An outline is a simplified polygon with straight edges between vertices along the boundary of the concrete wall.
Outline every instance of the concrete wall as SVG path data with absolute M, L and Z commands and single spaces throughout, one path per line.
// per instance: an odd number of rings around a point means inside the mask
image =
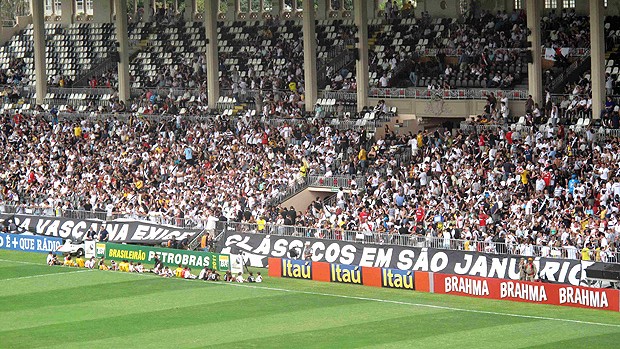
M 328 191 L 316 191 L 311 188 L 307 188 L 302 191 L 291 198 L 282 203 L 282 206 L 288 207 L 293 206 L 296 211 L 300 211 L 305 212 L 309 205 L 313 201 L 318 197 L 324 199 L 335 193 Z
M 21 16 L 16 18 L 16 25 L 13 27 L 4 27 L 0 26 L 0 45 L 4 45 L 8 41 L 15 35 L 32 23 L 32 16 Z
M 112 8 L 113 10 L 112 0 L 97 0 L 93 2 L 93 22 L 98 23 L 108 23 L 112 21 Z

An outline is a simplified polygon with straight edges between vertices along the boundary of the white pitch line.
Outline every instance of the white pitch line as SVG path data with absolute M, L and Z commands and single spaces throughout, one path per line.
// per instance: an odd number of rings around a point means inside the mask
M 364 297 L 353 296 L 307 291 L 294 290 L 272 287 L 233 283 L 224 283 L 220 282 L 216 283 L 204 282 L 205 285 L 223 285 L 283 292 L 314 295 L 347 299 L 354 299 L 374 302 L 394 304 L 445 310 L 483 314 L 490 315 L 522 318 L 553 321 L 590 325 L 618 328 L 620 328 L 620 324 L 612 324 L 587 321 L 539 316 L 497 312 L 480 310 L 460 308 L 409 302 L 398 301 Z M 26 264 L 41 264 L 30 262 L 24 262 L 0 259 L 0 261 L 11 262 Z M 148 276 L 151 274 L 122 273 L 128 275 Z M 199 281 L 197 280 L 172 278 L 172 279 L 182 281 Z M 68 274 L 66 273 L 55 273 L 51 274 L 42 274 L 49 275 Z M 91 271 L 89 270 L 81 270 L 84 271 Z
M 0 262 L 6 262 L 18 264 L 24 264 L 37 265 L 41 265 L 41 263 L 30 262 L 22 261 L 9 260 L 5 259 L 0 259 Z
M 87 269 L 85 270 L 77 270 L 69 272 L 59 273 L 53 273 L 41 274 L 26 276 L 11 278 L 4 279 L 0 279 L 1 282 L 8 281 L 18 280 L 36 278 L 45 276 L 58 275 L 62 275 L 87 272 L 93 271 L 91 269 Z
M 612 324 L 577 320 L 556 318 L 530 315 L 515 314 L 471 309 L 459 308 L 435 305 L 398 301 L 372 298 L 325 293 L 306 291 L 292 290 L 272 287 L 249 285 L 245 284 L 225 283 L 227 285 L 231 286 L 252 288 L 288 292 L 332 297 L 376 302 L 422 307 L 446 310 L 464 312 L 501 316 L 524 318 L 555 321 L 611 327 L 620 328 L 620 324 Z
M 313 295 L 349 299 L 353 299 L 367 301 L 419 307 L 423 307 L 437 309 L 482 314 L 500 316 L 523 318 L 541 320 L 555 321 L 562 322 L 619 328 L 620 324 L 612 324 L 587 321 L 539 316 L 497 312 L 471 309 L 459 308 L 435 305 L 381 299 L 365 297 L 353 296 L 307 291 L 293 290 L 281 288 L 236 283 L 216 282 L 204 282 L 205 285 L 223 285 L 237 287 L 241 287 L 274 291 Z M 144 276 L 153 276 L 148 273 L 141 274 L 131 273 L 124 273 L 124 274 Z M 201 280 L 189 279 L 169 278 L 180 281 L 199 281 Z

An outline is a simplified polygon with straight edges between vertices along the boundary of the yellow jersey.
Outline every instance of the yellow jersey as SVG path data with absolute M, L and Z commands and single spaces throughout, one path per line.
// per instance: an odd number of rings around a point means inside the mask
M 179 267 L 175 269 L 175 273 L 174 271 L 176 277 L 182 278 L 183 276 L 183 268 Z
M 591 260 L 590 255 L 590 249 L 589 249 L 586 247 L 584 247 L 581 251 L 582 259 L 583 261 L 587 261 Z
M 77 258 L 76 261 L 78 267 L 83 268 L 85 265 L 85 260 L 81 258 Z

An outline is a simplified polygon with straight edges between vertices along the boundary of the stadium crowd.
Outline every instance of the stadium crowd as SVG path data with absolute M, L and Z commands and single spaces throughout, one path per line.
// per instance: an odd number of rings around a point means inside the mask
M 6 149 L 6 156 L 2 160 L 2 199 L 8 202 L 61 207 L 68 209 L 103 210 L 111 213 L 164 215 L 178 218 L 207 216 L 206 206 L 217 206 L 219 213 L 230 219 L 257 219 L 259 214 L 243 215 L 244 210 L 262 210 L 277 199 L 286 188 L 300 181 L 310 173 L 325 173 L 333 170 L 338 152 L 352 152 L 357 143 L 365 140 L 362 134 L 352 131 L 342 132 L 334 130 L 322 121 L 309 122 L 293 119 L 275 128 L 251 119 L 249 113 L 235 120 L 231 120 L 216 116 L 212 118 L 190 119 L 179 116 L 161 124 L 144 118 L 121 121 L 113 118 L 100 120 L 72 119 L 58 120 L 58 117 L 42 114 L 25 116 L 18 113 L 12 116 L 3 116 L 0 141 Z M 336 143 L 334 137 L 346 139 Z
M 2 162 L 2 201 L 6 203 L 60 207 L 64 209 L 99 210 L 127 216 L 163 216 L 211 221 L 222 220 L 249 223 L 261 230 L 270 225 L 308 227 L 303 233 L 313 236 L 364 240 L 384 243 L 401 241 L 403 236 L 412 237 L 412 243 L 459 244 L 458 248 L 514 252 L 526 255 L 577 257 L 574 251 L 588 249 L 593 260 L 615 260 L 620 234 L 618 210 L 620 202 L 620 178 L 617 141 L 596 141 L 591 128 L 579 135 L 559 125 L 558 131 L 531 134 L 514 131 L 499 131 L 480 135 L 440 130 L 399 135 L 387 129 L 385 137 L 377 140 L 367 139 L 365 133 L 335 130 L 319 119 L 309 123 L 294 119 L 275 128 L 246 116 L 233 120 L 218 117 L 198 122 L 178 117 L 166 123 L 151 122 L 147 119 L 121 120 L 48 119 L 42 114 L 27 117 L 18 114 L 4 117 L 0 139 L 6 150 Z M 305 212 L 278 206 L 279 195 L 311 173 L 326 175 L 350 175 L 352 191 L 340 190 L 332 200 L 313 202 Z M 411 151 L 411 158 L 400 155 L 405 148 Z

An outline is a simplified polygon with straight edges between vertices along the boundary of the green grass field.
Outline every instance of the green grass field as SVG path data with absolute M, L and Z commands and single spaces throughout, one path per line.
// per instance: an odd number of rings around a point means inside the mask
M 249 347 L 264 348 L 504 348 L 617 348 L 620 341 L 620 314 L 612 312 L 488 300 L 349 285 L 267 277 L 262 284 L 232 284 L 159 278 L 155 276 L 48 266 L 44 263 L 45 255 L 0 250 L 0 348 L 200 348 L 204 347 L 239 348 Z

